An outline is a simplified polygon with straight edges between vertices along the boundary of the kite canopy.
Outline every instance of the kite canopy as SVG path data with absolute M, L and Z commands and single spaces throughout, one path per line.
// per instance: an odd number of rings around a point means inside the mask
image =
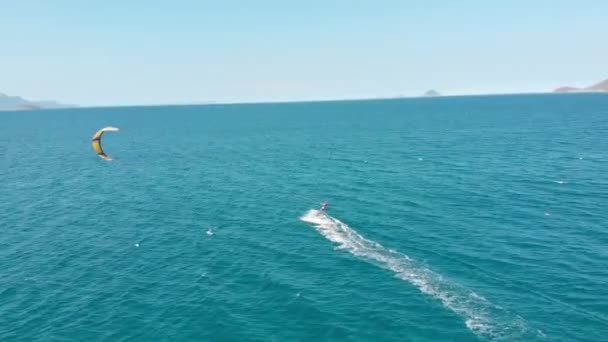
M 102 135 L 106 132 L 114 132 L 119 131 L 119 129 L 115 127 L 108 126 L 101 129 L 95 133 L 92 139 L 92 146 L 97 155 L 101 158 L 108 161 L 112 160 L 103 150 L 101 145 L 101 141 Z

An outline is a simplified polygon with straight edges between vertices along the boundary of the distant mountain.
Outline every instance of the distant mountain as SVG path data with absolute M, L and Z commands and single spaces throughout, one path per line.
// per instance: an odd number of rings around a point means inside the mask
M 75 107 L 72 105 L 61 104 L 54 101 L 30 101 L 23 98 L 19 96 L 9 96 L 0 92 L 0 111 L 19 110 L 30 110 L 45 109 L 62 108 Z
M 558 93 L 575 92 L 580 90 L 577 88 L 566 86 L 564 87 L 560 87 L 554 90 L 553 92 Z
M 582 88 L 578 88 L 567 86 L 558 88 L 553 91 L 556 93 L 560 93 L 583 92 L 608 92 L 608 79 L 605 80 L 600 82 L 594 85 L 588 87 Z
M 423 96 L 428 97 L 435 97 L 440 96 L 442 95 L 438 92 L 434 90 L 429 90 L 423 94 L 425 95 Z
M 600 82 L 592 86 L 587 88 L 587 90 L 594 91 L 601 91 L 608 92 L 608 79 L 605 80 Z

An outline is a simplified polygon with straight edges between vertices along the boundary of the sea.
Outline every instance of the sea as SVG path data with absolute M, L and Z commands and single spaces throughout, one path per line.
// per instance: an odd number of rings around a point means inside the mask
M 542 94 L 316 102 L 62 109 L 0 113 L 0 341 L 603 341 L 608 337 L 608 96 L 604 94 Z M 93 133 L 108 125 L 121 130 L 103 134 L 102 147 L 113 161 L 101 160 L 90 147 Z M 330 202 L 326 212 L 318 211 L 321 202 Z

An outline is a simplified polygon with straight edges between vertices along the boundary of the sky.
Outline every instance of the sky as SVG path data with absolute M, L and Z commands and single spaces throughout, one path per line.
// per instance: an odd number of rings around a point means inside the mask
M 514 0 L 506 1 L 466 0 L 456 1 L 410 0 L 315 0 L 297 1 L 275 0 L 158 1 L 80 0 L 0 0 L 0 92 L 36 100 L 52 100 L 84 106 L 173 104 L 219 102 L 277 101 L 398 96 L 417 96 L 430 89 L 451 95 L 549 91 L 561 85 L 586 86 L 608 78 L 608 18 L 608 0 Z

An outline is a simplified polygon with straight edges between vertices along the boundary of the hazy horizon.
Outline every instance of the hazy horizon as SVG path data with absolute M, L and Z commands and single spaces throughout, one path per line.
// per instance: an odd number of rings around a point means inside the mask
M 181 104 L 215 102 L 264 102 L 350 99 L 405 96 L 419 96 L 431 88 L 447 95 L 493 94 L 546 92 L 560 86 L 588 86 L 607 78 L 608 68 L 602 59 L 608 52 L 608 47 L 600 41 L 599 32 L 608 32 L 608 24 L 602 16 L 608 11 L 608 2 L 587 0 L 576 3 L 540 1 L 531 4 L 515 0 L 507 4 L 492 4 L 473 0 L 455 4 L 390 1 L 353 3 L 345 1 L 313 1 L 306 4 L 287 4 L 277 1 L 262 1 L 255 4 L 241 4 L 231 1 L 220 3 L 186 1 L 164 2 L 151 6 L 141 0 L 123 4 L 114 0 L 87 4 L 65 0 L 39 4 L 29 0 L 5 6 L 0 14 L 0 29 L 9 33 L 3 43 L 3 60 L 0 64 L 0 92 L 33 100 L 54 100 L 86 106 Z

